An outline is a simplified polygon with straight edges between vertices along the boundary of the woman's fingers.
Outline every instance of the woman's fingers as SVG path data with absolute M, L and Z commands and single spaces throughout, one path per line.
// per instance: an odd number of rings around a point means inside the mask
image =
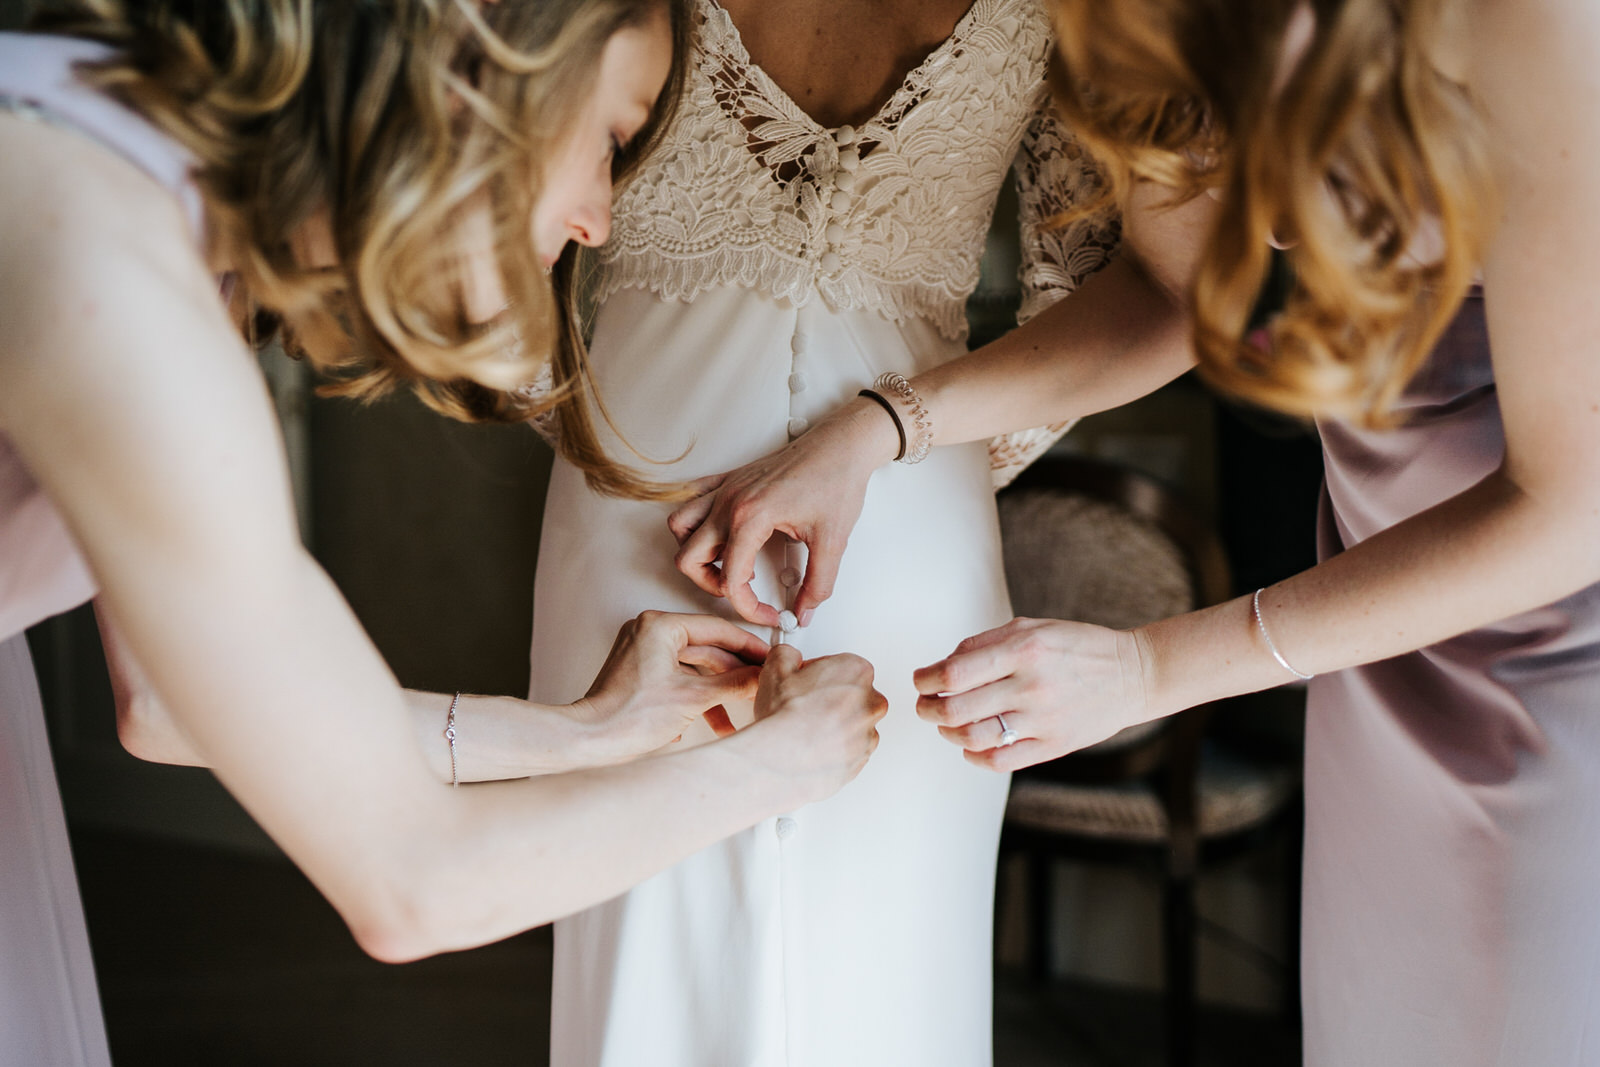
M 668 617 L 682 628 L 685 648 L 700 646 L 722 649 L 749 663 L 763 662 L 769 648 L 768 643 L 746 629 L 725 618 L 701 614 L 675 614 Z
M 720 474 L 692 481 L 689 486 L 696 495 L 682 504 L 669 515 L 667 522 L 669 529 L 680 546 L 693 533 L 699 528 L 710 514 L 717 500 L 716 490 L 721 486 L 726 476 Z
M 769 522 L 748 523 L 741 527 L 736 524 L 724 549 L 721 575 L 722 579 L 722 593 L 740 616 L 757 625 L 776 626 L 779 620 L 779 609 L 759 601 L 751 586 L 757 556 L 774 532 Z
M 991 715 L 957 727 L 938 726 L 939 733 L 948 741 L 969 751 L 981 751 L 1001 747 L 1001 741 L 1007 728 L 1017 732 L 1018 740 L 1029 737 L 1027 716 L 1020 712 L 1013 711 L 1004 713 L 1004 725 L 1000 716 Z
M 1018 688 L 1011 676 L 961 693 L 940 696 L 920 695 L 916 703 L 916 712 L 921 719 L 947 727 L 958 727 L 988 719 L 998 714 L 1010 714 L 1018 708 Z
M 1032 739 L 1023 739 L 1010 746 L 992 748 L 981 751 L 967 751 L 963 753 L 964 758 L 975 766 L 1001 773 L 1008 773 L 1046 761 L 1058 755 L 1045 742 Z
M 758 690 L 762 666 L 744 665 L 737 668 L 695 679 L 700 701 L 706 706 L 732 701 L 753 699 Z
M 678 570 L 703 591 L 713 596 L 721 596 L 723 584 L 722 569 L 718 564 L 724 550 L 724 534 L 714 519 L 707 519 L 683 540 L 675 557 L 675 564 Z
M 678 663 L 702 675 L 716 675 L 746 665 L 746 661 L 722 649 L 706 646 L 687 646 L 678 653 Z
M 811 612 L 832 596 L 847 538 L 816 537 L 815 542 L 807 542 L 808 555 L 805 577 L 795 601 L 795 613 L 807 622 Z
M 1009 644 L 1004 640 L 955 653 L 945 659 L 913 672 L 913 683 L 918 692 L 926 696 L 962 693 L 1007 677 L 1014 673 L 1014 661 Z
M 724 706 L 719 704 L 703 712 L 703 717 L 712 730 L 716 737 L 721 738 L 732 735 L 736 730 L 732 723 Z
M 724 585 L 725 594 L 730 603 L 739 614 L 754 624 L 772 627 L 779 624 L 781 612 L 778 608 L 760 601 L 753 590 L 750 578 L 740 583 Z
M 779 645 L 772 648 L 762 669 L 755 704 L 756 718 L 764 718 L 774 710 L 773 704 L 779 687 L 802 666 L 803 659 L 797 649 L 787 645 Z

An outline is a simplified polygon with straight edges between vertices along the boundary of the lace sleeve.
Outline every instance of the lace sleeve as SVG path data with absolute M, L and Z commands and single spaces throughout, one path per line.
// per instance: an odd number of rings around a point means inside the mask
M 1019 325 L 1068 294 L 1109 261 L 1119 242 L 1120 228 L 1115 221 L 1093 218 L 1056 226 L 1052 221 L 1073 206 L 1099 194 L 1101 177 L 1091 157 L 1058 120 L 1046 100 L 1027 129 L 1014 165 L 1019 198 L 1022 302 L 1018 314 Z M 1012 433 L 991 440 L 989 448 L 993 486 L 997 489 L 1005 486 L 1071 428 L 1071 421 Z

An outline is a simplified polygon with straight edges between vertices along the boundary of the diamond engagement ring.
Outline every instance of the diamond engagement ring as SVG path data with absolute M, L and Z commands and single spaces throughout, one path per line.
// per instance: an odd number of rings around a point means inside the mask
M 1002 715 L 997 713 L 994 717 L 1003 730 L 996 747 L 1007 747 L 1015 743 L 1020 739 L 1020 735 L 1008 725 Z

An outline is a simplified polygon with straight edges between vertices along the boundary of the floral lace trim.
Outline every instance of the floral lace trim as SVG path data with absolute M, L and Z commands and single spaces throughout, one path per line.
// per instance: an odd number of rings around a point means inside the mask
M 752 62 L 730 17 L 711 0 L 699 0 L 696 55 L 684 107 L 659 156 L 619 195 L 613 239 L 602 251 L 601 299 L 623 288 L 644 288 L 679 301 L 721 284 L 753 287 L 801 306 L 819 297 L 833 307 L 875 310 L 895 322 L 920 316 L 950 339 L 965 336 L 964 300 L 975 284 L 994 191 L 1042 87 L 1050 24 L 1037 0 L 976 0 L 950 37 L 912 70 L 875 116 L 857 128 L 822 129 Z M 937 94 L 942 106 L 933 110 L 920 106 Z
M 918 289 L 879 282 L 852 272 L 850 277 L 820 278 L 810 264 L 794 261 L 772 247 L 733 248 L 716 252 L 674 256 L 650 247 L 610 253 L 596 293 L 601 301 L 624 289 L 646 289 L 669 301 L 689 302 L 707 290 L 727 286 L 755 289 L 800 308 L 819 298 L 829 307 L 871 310 L 898 324 L 916 318 L 927 319 L 944 338 L 960 340 L 966 336 L 965 297 L 936 289 Z

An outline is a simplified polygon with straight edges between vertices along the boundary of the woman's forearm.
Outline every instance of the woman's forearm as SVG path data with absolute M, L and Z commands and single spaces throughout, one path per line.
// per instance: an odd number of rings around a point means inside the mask
M 623 739 L 584 718 L 581 706 L 546 706 L 509 697 L 462 694 L 456 708 L 456 734 L 453 769 L 451 745 L 444 733 L 452 695 L 407 690 L 403 696 L 426 764 L 443 783 L 514 779 L 611 764 L 633 755 Z M 116 705 L 119 738 L 130 753 L 150 763 L 207 767 L 210 763 L 180 727 L 133 662 L 103 609 L 99 616 Z
M 1167 191 L 1142 182 L 1131 191 L 1122 219 L 1122 245 L 1112 261 L 1073 292 L 999 340 L 917 377 L 914 383 L 932 418 L 936 444 L 956 444 L 1063 421 L 1114 408 L 1149 393 L 1194 366 L 1187 302 L 1205 239 L 1215 216 L 1216 206 L 1205 196 L 1174 205 Z
M 1187 316 L 1177 299 L 1126 257 L 1119 256 L 1076 291 L 994 342 L 916 376 L 910 383 L 927 409 L 935 447 L 984 440 L 1015 431 L 1064 422 L 1119 406 L 1152 392 L 1194 366 Z M 900 437 L 878 403 L 868 398 L 855 398 L 830 419 L 849 441 L 848 463 L 867 471 L 895 459 Z M 893 398 L 908 429 L 913 417 L 903 401 Z
M 614 767 L 440 792 L 431 804 L 433 820 L 418 841 L 414 868 L 396 873 L 397 883 L 412 888 L 405 908 L 418 919 L 374 931 L 355 931 L 368 951 L 382 959 L 401 960 L 483 944 L 560 917 L 617 894 L 683 857 L 807 800 L 780 776 L 752 775 L 750 753 L 763 743 L 759 726 L 710 745 Z
M 583 705 L 549 706 L 504 696 L 461 695 L 455 709 L 454 779 L 451 766 L 452 747 L 445 734 L 453 694 L 406 690 L 406 703 L 419 744 L 431 770 L 443 781 L 478 782 L 521 778 L 613 764 L 636 754 L 618 726 L 608 730 L 584 714 Z
M 1600 522 L 1578 505 L 1539 503 L 1500 471 L 1475 486 L 1263 592 L 1260 610 L 1273 642 L 1292 667 L 1307 674 L 1322 674 L 1403 654 L 1557 600 L 1600 579 Z M 1141 645 L 1147 703 L 1153 713 L 1166 713 L 1214 699 L 1272 686 L 1293 679 L 1272 657 L 1245 597 L 1205 610 L 1151 624 L 1136 631 Z
M 937 445 L 964 443 L 1026 428 L 1061 422 L 1113 408 L 1148 394 L 1194 366 L 1187 315 L 1177 299 L 1131 259 L 1120 255 L 1077 290 L 996 341 L 918 376 L 913 383 L 929 411 Z

